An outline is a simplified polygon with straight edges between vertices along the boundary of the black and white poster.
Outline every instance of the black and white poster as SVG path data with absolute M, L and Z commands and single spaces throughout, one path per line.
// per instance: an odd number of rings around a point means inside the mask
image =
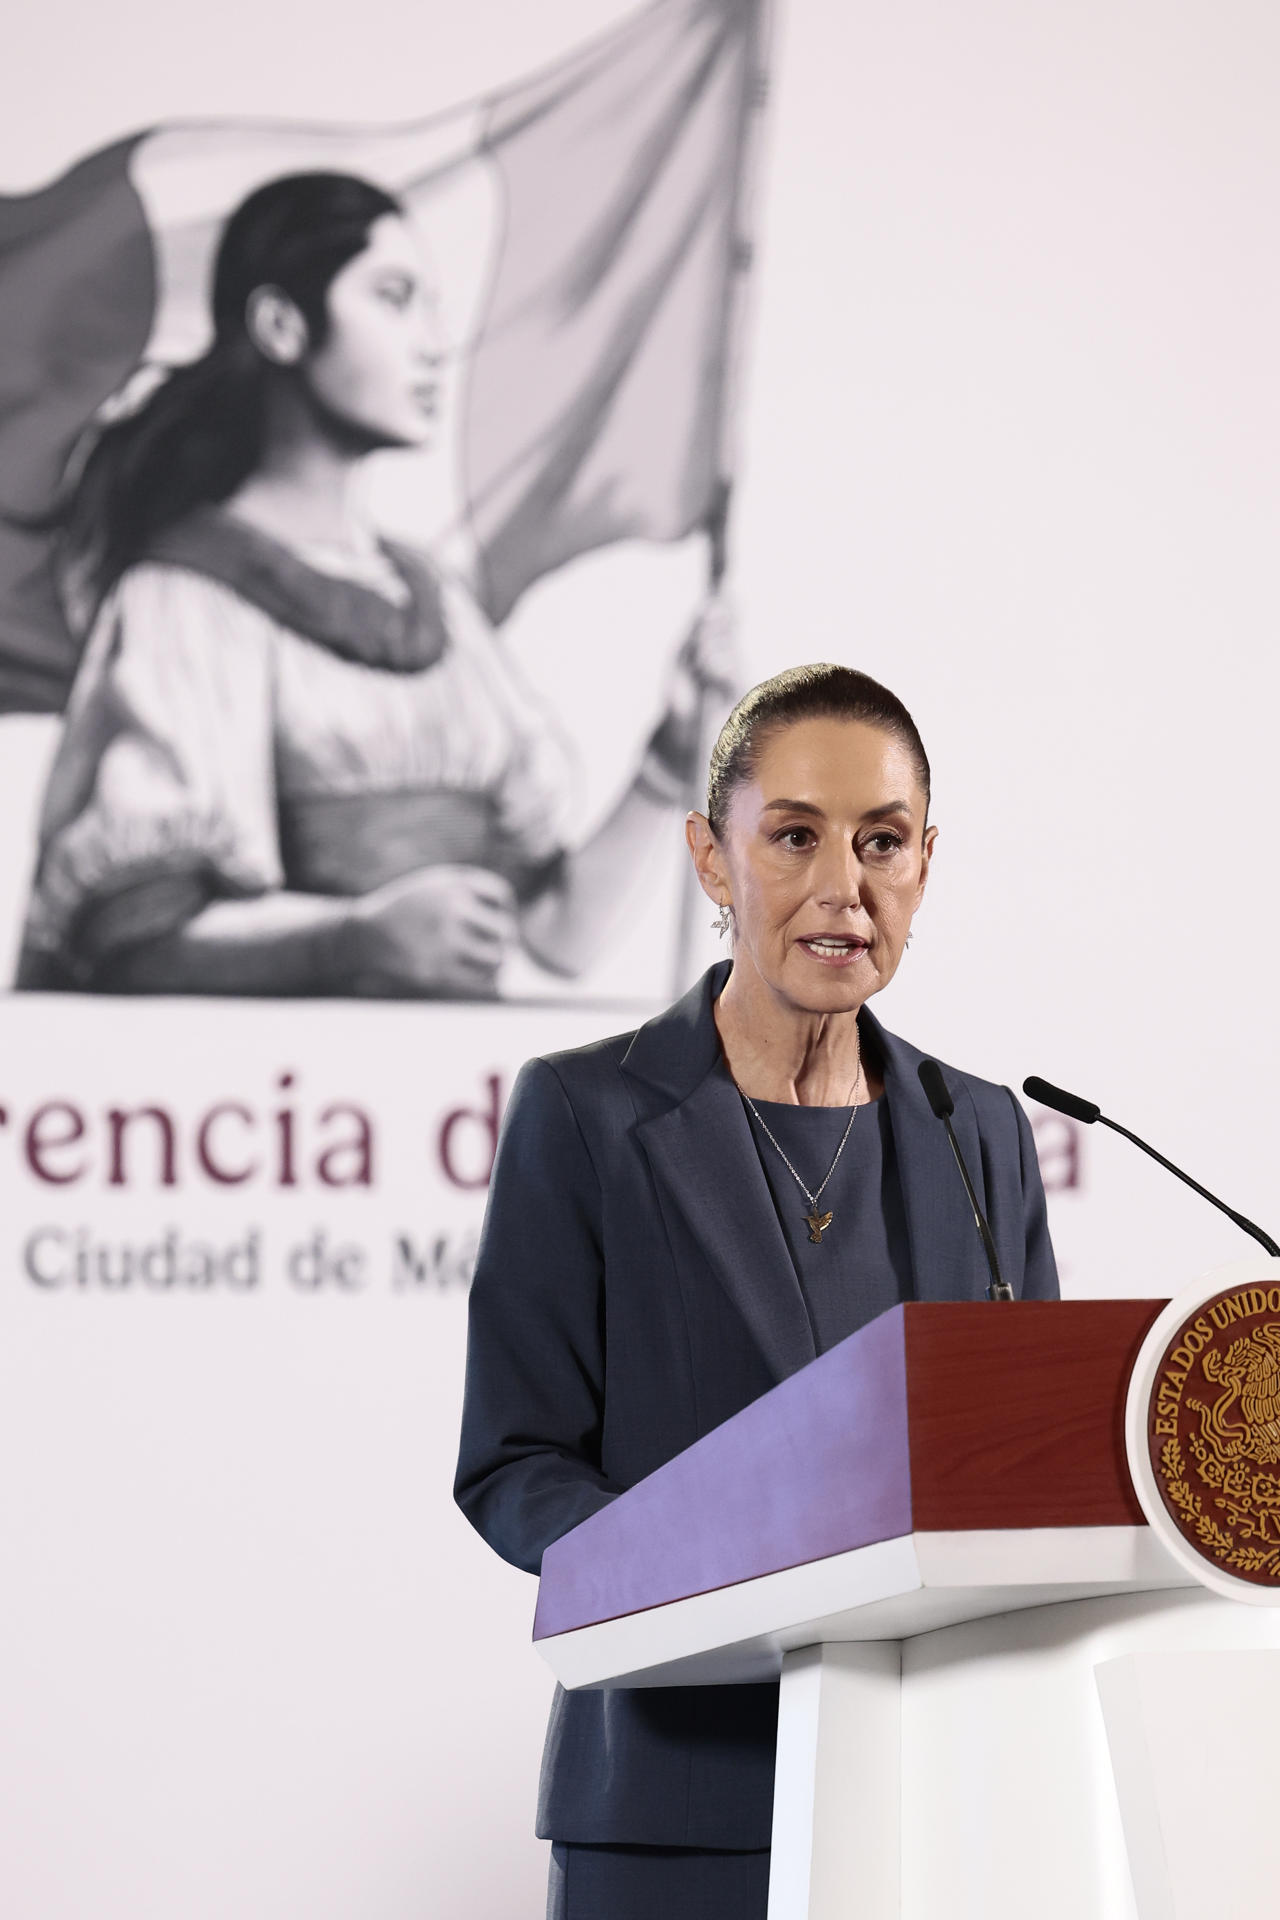
M 229 122 L 164 126 L 86 156 L 44 192 L 7 204 L 0 285 L 17 389 L 5 436 L 0 704 L 65 716 L 46 787 L 14 984 L 34 990 L 484 998 L 499 992 L 517 952 L 554 980 L 579 976 L 619 922 L 648 848 L 696 794 L 704 696 L 735 691 L 721 584 L 732 494 L 737 364 L 750 255 L 748 182 L 767 76 L 762 9 L 743 0 L 686 0 L 645 11 L 534 78 L 453 113 L 382 131 Z M 649 632 L 641 644 L 661 665 L 655 711 L 607 717 L 617 787 L 602 818 L 583 824 L 577 740 L 606 710 L 532 685 L 510 616 L 537 582 L 617 543 L 681 541 L 703 533 L 708 584 L 683 633 Z M 596 646 L 609 653 L 623 636 L 602 620 Z

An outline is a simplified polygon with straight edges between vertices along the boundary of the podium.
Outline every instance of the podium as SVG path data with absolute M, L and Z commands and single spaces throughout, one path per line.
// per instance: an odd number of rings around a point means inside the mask
M 1136 1357 L 1163 1301 L 910 1304 L 893 1309 L 772 1390 L 555 1543 L 544 1556 L 534 1633 L 539 1649 L 566 1688 L 781 1681 L 769 1920 L 1186 1920 L 1199 1913 L 1237 1920 L 1273 1912 L 1279 1878 L 1270 1733 L 1280 1701 L 1280 1613 L 1210 1594 L 1146 1524 L 1125 1459 L 1125 1394 Z

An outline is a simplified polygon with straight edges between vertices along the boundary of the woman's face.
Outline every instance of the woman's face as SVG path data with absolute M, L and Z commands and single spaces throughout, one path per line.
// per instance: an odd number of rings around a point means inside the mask
M 756 974 L 763 985 L 793 1009 L 821 1013 L 854 1010 L 891 980 L 899 964 L 913 915 L 923 896 L 936 828 L 925 828 L 925 799 L 911 755 L 895 736 L 874 725 L 833 718 L 797 721 L 766 737 L 753 778 L 733 794 L 723 841 L 708 844 L 717 853 L 735 916 L 734 967 Z
M 438 411 L 440 342 L 434 289 L 426 274 L 423 259 L 407 221 L 389 213 L 373 222 L 367 246 L 335 275 L 327 294 L 328 331 L 322 345 L 305 355 L 301 366 L 308 386 L 325 413 L 351 431 L 369 448 L 422 446 L 431 439 Z

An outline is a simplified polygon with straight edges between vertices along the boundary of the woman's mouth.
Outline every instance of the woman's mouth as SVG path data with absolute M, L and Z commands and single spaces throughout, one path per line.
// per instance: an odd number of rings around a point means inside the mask
M 857 936 L 817 935 L 801 939 L 799 943 L 804 950 L 825 964 L 838 966 L 853 963 L 870 946 L 867 940 Z

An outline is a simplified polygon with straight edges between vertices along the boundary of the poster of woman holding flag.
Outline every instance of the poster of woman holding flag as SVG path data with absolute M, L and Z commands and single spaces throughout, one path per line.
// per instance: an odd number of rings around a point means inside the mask
M 517 945 L 552 976 L 578 973 L 626 905 L 625 879 L 691 789 L 705 696 L 733 690 L 728 627 L 714 590 L 723 551 L 727 386 L 742 267 L 743 174 L 758 77 L 756 9 L 712 0 L 651 9 L 546 76 L 420 128 L 368 134 L 231 125 L 164 129 L 94 156 L 43 193 L 0 207 L 0 300 L 29 346 L 17 377 L 38 383 L 11 421 L 0 587 L 0 694 L 14 708 L 66 707 L 46 796 L 16 984 L 40 990 L 489 997 Z M 575 832 L 574 738 L 527 684 L 501 628 L 528 585 L 619 538 L 677 539 L 702 526 L 711 537 L 713 597 L 670 653 L 666 700 L 609 812 L 586 833 Z M 359 484 L 373 456 L 407 454 L 442 464 L 449 510 L 411 539 L 388 537 Z M 62 353 L 68 292 L 81 300 L 76 352 Z M 398 526 L 430 520 L 410 491 Z M 453 294 L 453 338 L 439 316 Z
M 378 540 L 350 501 L 352 482 L 371 451 L 426 442 L 437 410 L 438 364 L 433 292 L 403 209 L 388 194 L 349 174 L 288 174 L 258 189 L 231 215 L 215 261 L 213 345 L 97 438 L 66 510 L 62 594 L 91 634 L 45 801 L 41 856 L 18 984 L 112 990 L 485 995 L 516 937 L 548 968 L 572 974 L 619 889 L 604 880 L 635 872 L 637 846 L 683 796 L 697 749 L 697 691 L 715 675 L 716 621 L 699 621 L 677 663 L 678 687 L 625 796 L 589 842 L 566 851 L 571 757 L 466 592 L 410 548 Z

